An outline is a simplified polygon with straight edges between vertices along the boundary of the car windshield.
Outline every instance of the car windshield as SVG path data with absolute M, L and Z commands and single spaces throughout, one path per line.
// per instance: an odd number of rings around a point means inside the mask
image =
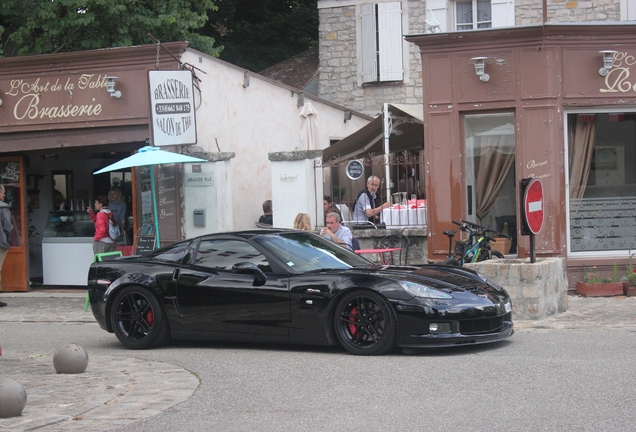
M 351 251 L 350 251 L 316 235 L 303 232 L 292 232 L 275 235 L 266 235 L 255 237 L 253 240 L 272 254 L 277 257 L 295 272 L 306 272 L 327 269 L 347 269 L 355 267 L 363 267 L 373 266 L 374 264 Z

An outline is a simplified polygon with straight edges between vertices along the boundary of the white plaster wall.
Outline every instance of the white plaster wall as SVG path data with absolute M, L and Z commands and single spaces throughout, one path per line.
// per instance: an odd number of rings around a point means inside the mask
M 201 173 L 192 173 L 193 164 L 184 164 L 184 180 L 191 176 L 210 178 L 211 182 L 206 181 L 204 186 L 193 186 L 184 181 L 184 196 L 185 207 L 184 211 L 185 219 L 184 223 L 185 237 L 189 238 L 215 232 L 228 231 L 232 229 L 232 219 L 231 160 L 200 164 Z M 198 209 L 205 209 L 205 227 L 194 226 L 193 212 Z
M 301 107 L 297 107 L 297 93 L 291 88 L 251 73 L 248 87 L 244 88 L 244 70 L 189 48 L 182 56 L 182 60 L 206 72 L 196 72 L 200 80 L 201 100 L 197 107 L 197 125 L 198 145 L 206 152 L 236 152 L 236 157 L 230 161 L 233 183 L 231 187 L 233 224 L 232 229 L 251 229 L 262 213 L 261 202 L 272 198 L 272 173 L 268 153 L 284 151 L 307 150 L 300 147 Z M 326 148 L 332 139 L 342 139 L 368 123 L 370 118 L 353 114 L 352 119 L 344 123 L 344 107 L 339 107 L 317 98 L 305 95 L 305 102 L 311 102 L 317 112 L 319 148 Z M 283 204 L 274 202 L 274 212 Z M 303 190 L 304 194 L 314 194 L 314 190 Z
M 284 228 L 293 228 L 293 222 L 298 213 L 308 213 L 310 217 L 313 229 L 316 225 L 316 200 L 313 192 L 316 187 L 316 180 L 314 166 L 314 158 L 295 161 L 284 161 L 272 162 L 272 195 L 274 203 L 273 212 L 273 223 L 275 227 Z M 323 194 L 318 190 L 319 195 Z

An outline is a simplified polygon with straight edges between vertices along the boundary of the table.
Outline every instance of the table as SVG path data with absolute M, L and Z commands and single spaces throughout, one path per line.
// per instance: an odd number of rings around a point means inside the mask
M 392 255 L 394 251 L 400 251 L 402 248 L 384 248 L 380 249 L 365 249 L 355 250 L 354 252 L 361 255 L 366 254 L 377 254 L 380 258 L 380 262 L 384 265 L 388 265 L 392 263 Z
M 405 208 L 401 206 L 393 206 L 392 208 L 382 209 L 382 220 L 385 224 L 387 229 L 392 229 L 408 227 L 413 228 L 425 228 L 427 224 L 426 220 L 427 214 L 426 206 L 422 206 L 415 208 Z

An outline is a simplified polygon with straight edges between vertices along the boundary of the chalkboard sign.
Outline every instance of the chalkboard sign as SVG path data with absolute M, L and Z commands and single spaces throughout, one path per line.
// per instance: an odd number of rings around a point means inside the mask
M 139 236 L 136 240 L 135 252 L 134 253 L 135 255 L 139 255 L 151 252 L 155 249 L 155 236 Z

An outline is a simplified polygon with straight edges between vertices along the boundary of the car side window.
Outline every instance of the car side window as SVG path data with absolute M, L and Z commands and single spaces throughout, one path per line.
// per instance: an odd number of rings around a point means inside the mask
M 184 242 L 175 245 L 169 248 L 157 251 L 147 255 L 157 260 L 173 262 L 181 262 L 186 253 L 188 249 L 188 242 Z
M 201 241 L 194 260 L 194 264 L 216 270 L 231 270 L 235 264 L 247 262 L 252 263 L 259 267 L 262 271 L 272 273 L 272 268 L 264 255 L 251 245 L 244 241 L 236 240 L 220 240 L 205 240 Z

